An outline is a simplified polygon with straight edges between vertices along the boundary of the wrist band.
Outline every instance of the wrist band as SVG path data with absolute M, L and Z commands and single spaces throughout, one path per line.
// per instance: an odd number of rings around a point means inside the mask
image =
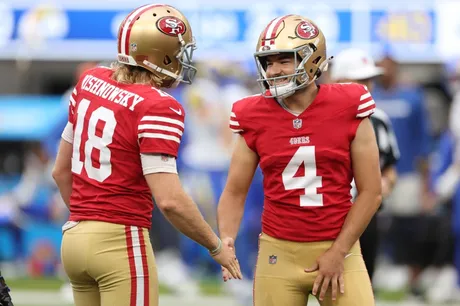
M 209 252 L 211 256 L 215 256 L 215 255 L 219 254 L 222 249 L 222 242 L 220 238 L 218 238 L 218 246 L 213 250 L 209 250 Z

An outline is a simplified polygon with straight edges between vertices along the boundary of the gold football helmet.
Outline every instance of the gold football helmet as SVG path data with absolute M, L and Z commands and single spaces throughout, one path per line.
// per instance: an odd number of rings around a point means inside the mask
M 196 73 L 196 69 L 192 64 L 193 51 L 197 48 L 195 42 L 190 25 L 186 17 L 178 10 L 168 5 L 158 4 L 152 4 L 140 7 L 129 13 L 120 26 L 118 33 L 118 61 L 121 63 L 136 66 L 140 66 L 150 71 L 156 75 L 161 79 L 161 87 L 174 87 L 181 82 L 191 84 Z
M 285 98 L 291 95 L 296 91 L 307 86 L 316 80 L 320 76 L 322 72 L 327 70 L 328 62 L 326 58 L 326 43 L 325 38 L 321 30 L 310 20 L 298 15 L 286 15 L 272 20 L 265 28 L 262 32 L 258 40 L 256 52 L 254 54 L 258 71 L 258 82 L 261 87 L 263 95 L 269 97 L 274 97 Z M 293 53 L 296 68 L 293 74 L 279 77 L 267 78 L 266 71 L 266 56 L 281 53 Z M 290 77 L 288 84 L 277 85 L 276 80 L 280 79 Z M 270 94 L 266 94 L 267 89 L 270 89 Z

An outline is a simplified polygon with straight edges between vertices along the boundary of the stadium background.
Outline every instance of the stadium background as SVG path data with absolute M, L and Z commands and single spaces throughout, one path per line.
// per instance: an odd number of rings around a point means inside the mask
M 116 55 L 115 40 L 118 26 L 125 13 L 147 1 L 80 1 L 2 0 L 0 6 L 0 266 L 12 290 L 13 300 L 20 306 L 68 305 L 68 288 L 59 262 L 60 226 L 66 221 L 67 213 L 49 174 L 61 132 L 66 121 L 68 100 L 67 93 L 81 71 L 97 64 L 112 62 Z M 410 0 L 405 1 L 351 0 L 311 2 L 289 1 L 234 1 L 179 0 L 167 2 L 183 11 L 189 19 L 198 47 L 195 55 L 200 71 L 195 85 L 170 91 L 187 109 L 187 129 L 181 151 L 180 169 L 184 184 L 197 202 L 210 224 L 215 223 L 215 203 L 224 182 L 231 144 L 231 136 L 227 128 L 228 116 L 232 102 L 246 95 L 259 92 L 255 82 L 255 67 L 252 55 L 258 35 L 270 20 L 281 14 L 296 13 L 312 18 L 323 30 L 327 39 L 329 56 L 351 46 L 366 49 L 376 60 L 389 55 L 400 64 L 400 79 L 402 84 L 415 84 L 423 89 L 431 121 L 431 133 L 435 140 L 446 127 L 448 107 L 455 92 L 456 63 L 460 56 L 460 1 Z M 187 239 L 175 233 L 156 212 L 153 222 L 152 237 L 160 271 L 163 294 L 161 305 L 239 305 L 247 305 L 251 289 L 248 283 L 220 286 L 218 270 L 206 257 L 205 252 Z M 245 271 L 249 276 L 254 258 L 262 198 L 260 193 L 261 179 L 258 174 L 251 190 L 238 250 L 246 258 Z M 398 305 L 423 305 L 423 301 L 405 288 L 388 287 L 388 278 L 377 275 L 374 285 L 381 305 L 397 300 Z M 381 270 L 392 264 L 383 249 L 379 261 Z M 383 212 L 381 218 L 385 221 L 391 219 L 391 212 Z M 319 81 L 327 82 L 327 74 Z M 433 215 L 442 214 L 439 208 Z

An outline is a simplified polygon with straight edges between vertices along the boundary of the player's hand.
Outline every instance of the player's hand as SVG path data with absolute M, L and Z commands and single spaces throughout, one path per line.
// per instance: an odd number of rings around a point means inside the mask
M 315 264 L 311 267 L 304 271 L 308 273 L 318 272 L 313 287 L 312 294 L 316 296 L 319 289 L 320 291 L 319 300 L 322 302 L 330 284 L 332 288 L 332 300 L 335 301 L 337 297 L 338 289 L 342 295 L 344 292 L 344 280 L 343 276 L 344 268 L 344 262 L 345 256 L 340 252 L 333 249 L 329 249 L 317 259 Z
M 220 264 L 224 268 L 230 273 L 226 275 L 230 275 L 236 279 L 242 279 L 242 275 L 238 261 L 235 254 L 234 247 L 234 240 L 231 238 L 223 238 L 222 241 L 222 250 L 218 254 L 213 256 L 214 260 Z
M 234 278 L 233 277 L 231 273 L 224 267 L 223 266 L 221 267 L 222 271 L 222 275 L 224 282 L 225 282 Z M 222 243 L 225 244 L 229 245 L 229 247 L 233 249 L 233 250 L 236 255 L 236 251 L 234 245 L 234 241 L 232 238 L 228 237 L 222 239 Z
M 221 270 L 222 268 L 222 273 L 223 281 L 226 282 L 229 280 L 233 279 L 233 277 L 231 273 L 224 267 L 222 265 Z

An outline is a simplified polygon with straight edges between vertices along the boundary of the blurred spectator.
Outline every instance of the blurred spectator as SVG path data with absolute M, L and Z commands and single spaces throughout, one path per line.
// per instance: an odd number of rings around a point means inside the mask
M 27 145 L 24 160 L 24 170 L 14 188 L 0 196 L 0 218 L 1 226 L 7 230 L 13 233 L 15 245 L 14 256 L 16 260 L 21 261 L 26 259 L 25 255 L 23 236 L 23 230 L 29 226 L 32 220 L 50 221 L 52 215 L 50 211 L 50 196 L 53 186 L 49 164 L 50 158 L 39 142 L 32 142 Z
M 438 243 L 432 247 L 436 250 L 437 259 L 434 263 L 438 269 L 436 272 L 435 279 L 431 284 L 427 293 L 428 300 L 433 303 L 444 303 L 455 299 L 460 302 L 460 280 L 453 265 L 454 253 L 454 241 L 455 239 L 456 250 L 455 259 L 458 271 L 460 271 L 460 182 L 460 161 L 454 159 L 455 149 L 456 145 L 454 136 L 450 130 L 446 130 L 441 136 L 440 142 L 436 153 L 432 167 L 432 184 L 440 205 L 439 210 L 443 212 L 442 217 L 432 230 L 436 234 L 434 239 Z
M 419 235 L 423 220 L 421 216 L 432 213 L 435 201 L 429 189 L 429 183 L 428 158 L 430 153 L 432 141 L 430 133 L 429 117 L 425 108 L 424 97 L 422 91 L 418 86 L 409 84 L 405 79 L 403 83 L 399 78 L 399 65 L 393 58 L 386 56 L 379 64 L 384 69 L 384 73 L 380 78 L 374 90 L 373 95 L 378 107 L 387 113 L 391 120 L 400 149 L 401 157 L 397 165 L 397 169 L 399 177 L 398 183 L 395 187 L 393 193 L 388 199 L 386 207 L 392 216 L 391 226 L 387 241 L 390 247 L 392 258 L 396 267 L 393 272 L 388 274 L 388 283 L 396 290 L 402 289 L 408 284 L 413 288 L 424 265 L 423 238 Z M 409 280 L 404 276 L 405 266 L 410 266 Z M 390 278 L 395 275 L 395 279 Z

